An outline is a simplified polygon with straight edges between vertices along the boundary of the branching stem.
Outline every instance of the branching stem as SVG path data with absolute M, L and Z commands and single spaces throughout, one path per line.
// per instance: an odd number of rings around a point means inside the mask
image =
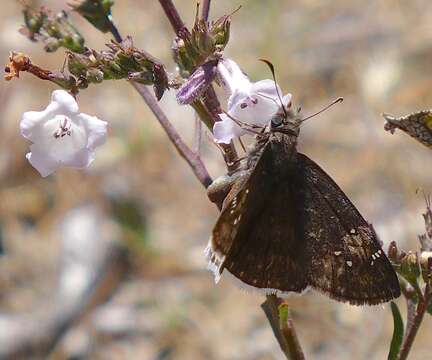
M 429 282 L 427 283 L 422 298 L 420 298 L 414 314 L 408 317 L 405 336 L 400 352 L 398 356 L 398 360 L 406 360 L 413 344 L 416 336 L 428 307 L 429 302 L 431 301 L 432 295 Z M 412 300 L 407 299 L 408 302 Z

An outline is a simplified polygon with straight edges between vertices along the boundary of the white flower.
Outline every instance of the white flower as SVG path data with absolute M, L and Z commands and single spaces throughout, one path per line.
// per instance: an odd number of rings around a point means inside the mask
M 94 159 L 94 150 L 106 141 L 107 131 L 107 123 L 93 116 L 78 112 L 78 105 L 74 98 L 67 92 L 63 90 L 56 90 L 52 93 L 51 102 L 44 111 L 30 111 L 24 113 L 20 124 L 21 134 L 33 143 L 30 147 L 31 152 L 27 153 L 26 157 L 32 166 L 36 168 L 43 177 L 50 175 L 61 166 L 68 166 L 81 169 L 89 166 Z
M 229 59 L 222 59 L 218 65 L 218 73 L 219 79 L 225 90 L 229 95 L 228 104 L 228 114 L 235 119 L 243 123 L 264 127 L 278 111 L 281 105 L 277 92 L 282 93 L 278 85 L 272 80 L 268 79 L 252 83 L 235 62 Z M 219 114 L 221 121 L 215 123 L 213 130 L 215 140 L 219 143 L 228 143 L 234 138 L 248 133 L 225 114 Z M 291 101 L 291 94 L 287 94 L 282 99 L 283 106 L 288 106 Z

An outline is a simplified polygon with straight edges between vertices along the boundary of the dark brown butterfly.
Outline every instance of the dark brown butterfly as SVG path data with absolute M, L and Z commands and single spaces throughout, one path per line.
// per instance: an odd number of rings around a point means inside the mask
M 387 114 L 382 114 L 386 121 L 384 128 L 385 130 L 389 131 L 393 134 L 395 131 L 395 129 L 399 129 L 405 132 L 412 137 L 421 143 L 428 147 L 432 149 L 432 110 L 425 110 L 417 112 L 402 117 L 396 118 Z
M 232 183 L 206 250 L 209 266 L 218 282 L 222 272 L 226 271 L 240 281 L 243 286 L 262 290 L 266 293 L 285 294 L 289 292 L 301 292 L 309 287 L 321 291 L 334 299 L 358 305 L 365 304 L 376 304 L 388 301 L 400 295 L 398 278 L 384 252 L 374 231 L 339 187 L 319 166 L 305 155 L 297 152 L 296 147 L 301 120 L 297 111 L 292 106 L 287 109 L 283 108 L 273 117 L 269 130 L 258 136 L 254 149 L 249 155 L 243 169 L 230 178 Z M 214 191 L 222 189 L 217 181 L 209 190 Z

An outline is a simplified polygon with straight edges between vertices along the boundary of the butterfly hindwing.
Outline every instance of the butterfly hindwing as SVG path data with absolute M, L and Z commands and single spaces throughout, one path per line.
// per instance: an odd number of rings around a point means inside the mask
M 353 304 L 375 304 L 387 301 L 400 295 L 400 291 L 397 277 L 390 263 L 382 249 L 379 241 L 372 227 L 365 220 L 339 187 L 317 164 L 303 154 L 298 154 L 295 176 L 299 187 L 299 192 L 303 193 L 305 204 L 304 209 L 298 209 L 302 214 L 306 231 L 304 234 L 311 260 L 308 277 L 308 281 L 311 286 L 327 294 L 336 300 L 347 301 Z

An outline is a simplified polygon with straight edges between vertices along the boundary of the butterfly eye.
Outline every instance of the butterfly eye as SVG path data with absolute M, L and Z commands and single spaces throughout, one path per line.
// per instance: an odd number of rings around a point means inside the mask
M 276 116 L 271 119 L 271 124 L 272 128 L 276 128 L 281 126 L 283 123 L 283 117 L 279 116 Z

